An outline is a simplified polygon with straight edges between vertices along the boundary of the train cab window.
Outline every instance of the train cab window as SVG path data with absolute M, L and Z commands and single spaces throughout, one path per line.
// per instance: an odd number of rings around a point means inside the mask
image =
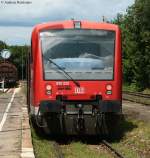
M 44 75 L 46 80 L 61 80 L 67 78 L 63 75 L 55 64 L 59 65 L 63 69 L 73 78 L 77 80 L 113 80 L 114 72 L 114 64 L 115 42 L 115 31 L 99 30 L 83 30 L 78 29 L 78 30 L 69 29 L 67 30 L 50 30 L 41 32 L 40 35 L 42 46 L 43 59 L 44 69 Z M 53 63 L 49 60 L 47 59 L 52 59 Z

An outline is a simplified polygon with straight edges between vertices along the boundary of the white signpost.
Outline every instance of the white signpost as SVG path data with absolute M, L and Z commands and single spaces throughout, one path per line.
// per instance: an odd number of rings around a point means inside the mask
M 1 56 L 4 60 L 9 58 L 11 56 L 11 52 L 7 49 L 3 49 L 1 52 Z
M 4 60 L 4 61 L 9 58 L 10 58 L 11 54 L 11 52 L 7 49 L 3 49 L 0 54 L 1 54 L 1 56 Z M 1 86 L 4 93 L 5 90 L 5 77 L 4 77 L 1 83 Z

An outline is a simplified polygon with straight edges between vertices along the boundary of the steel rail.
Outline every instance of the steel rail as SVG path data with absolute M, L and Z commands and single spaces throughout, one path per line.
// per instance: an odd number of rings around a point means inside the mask
M 132 92 L 126 91 L 122 91 L 124 95 L 125 94 L 135 96 L 137 96 L 145 98 L 150 98 L 150 95 L 149 94 L 145 94 L 137 92 Z
M 124 156 L 123 156 L 115 149 L 105 140 L 102 140 L 102 145 L 106 147 L 111 153 L 112 155 L 113 153 L 114 157 L 119 158 L 124 158 Z
M 148 94 L 135 93 L 133 92 L 123 91 L 123 94 L 130 96 L 131 96 L 135 97 L 133 96 L 138 97 L 140 98 L 129 98 L 126 96 L 122 95 L 122 99 L 125 100 L 132 102 L 138 103 L 143 105 L 146 106 L 150 106 L 150 103 L 149 103 L 145 101 L 150 99 L 150 95 Z M 142 98 L 143 99 L 145 99 L 144 103 L 143 101 Z

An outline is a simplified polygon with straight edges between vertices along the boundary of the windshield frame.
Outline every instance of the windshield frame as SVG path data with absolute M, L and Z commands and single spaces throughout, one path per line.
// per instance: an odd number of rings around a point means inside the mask
M 43 32 L 54 30 L 56 31 L 59 30 L 57 31 L 61 30 L 59 31 L 66 30 L 93 30 L 100 31 L 98 30 L 103 31 L 114 32 L 114 45 L 113 60 L 113 68 L 112 73 L 113 71 L 112 79 L 78 79 L 74 78 L 76 79 L 72 78 L 76 81 L 114 81 L 115 73 L 115 64 L 116 48 L 116 32 L 115 30 L 99 29 L 89 29 L 85 28 L 87 29 L 84 28 L 80 29 L 68 28 L 66 29 L 45 29 L 39 32 L 39 38 L 40 48 L 42 60 L 42 66 L 43 80 L 46 81 L 72 81 L 72 80 L 66 77 L 63 80 L 62 78 L 58 79 L 57 78 L 53 79 L 46 79 L 45 75 L 44 64 L 44 55 L 42 47 L 42 42 L 41 38 L 40 33 Z

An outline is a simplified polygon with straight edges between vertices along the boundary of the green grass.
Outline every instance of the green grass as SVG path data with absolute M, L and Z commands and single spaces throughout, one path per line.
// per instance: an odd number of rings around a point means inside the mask
M 110 154 L 106 151 L 101 149 L 102 150 L 96 149 L 97 148 L 93 146 L 95 145 L 88 145 L 81 142 L 72 142 L 68 145 L 65 145 L 62 147 L 65 158 L 112 158 L 112 155 Z
M 34 149 L 35 157 L 38 158 L 55 158 L 55 156 L 52 144 L 49 142 L 49 140 L 44 139 L 38 136 L 33 128 L 31 128 L 32 137 L 32 141 Z
M 133 125 L 137 128 L 134 128 L 130 131 L 125 133 L 124 137 L 118 142 L 116 142 L 112 143 L 113 147 L 117 149 L 119 151 L 127 158 L 141 158 L 139 157 L 148 158 L 150 157 L 150 124 L 142 122 L 143 121 L 130 120 L 128 121 L 132 121 Z
M 137 87 L 133 85 L 123 84 L 123 91 L 135 92 L 138 91 Z
M 138 91 L 144 94 L 150 94 L 150 89 L 148 88 L 147 88 L 142 91 L 141 91 L 133 84 L 129 85 L 127 84 L 123 84 L 123 91 L 135 92 L 139 92 Z
M 121 127 L 124 132 L 124 135 L 120 138 L 112 141 L 111 143 L 114 148 L 121 153 L 127 158 L 138 158 L 142 157 L 145 158 L 149 158 L 150 156 L 150 124 L 139 121 L 129 119 L 124 122 L 122 122 Z M 105 149 L 100 147 L 99 145 L 87 144 L 78 140 L 77 141 L 73 140 L 67 144 L 62 144 L 61 146 L 62 152 L 65 158 L 100 158 L 98 157 L 105 158 L 112 158 L 112 154 L 111 156 Z M 32 137 L 35 154 L 36 158 L 55 158 L 55 153 L 53 145 L 53 140 L 47 140 L 50 138 L 42 138 L 35 133 L 34 129 L 32 129 Z
M 144 90 L 143 93 L 146 94 L 150 94 L 150 89 L 148 88 Z
M 96 149 L 88 147 L 87 144 L 85 144 L 81 142 L 77 141 L 79 142 L 71 142 L 68 144 L 61 145 L 61 149 L 63 154 L 65 158 L 100 158 L 98 157 L 105 158 L 112 158 L 112 156 L 106 151 Z M 32 138 L 33 145 L 34 149 L 35 157 L 38 158 L 55 158 L 55 151 L 53 145 L 53 140 L 49 140 L 49 138 L 43 138 L 38 135 L 33 128 L 31 128 Z

